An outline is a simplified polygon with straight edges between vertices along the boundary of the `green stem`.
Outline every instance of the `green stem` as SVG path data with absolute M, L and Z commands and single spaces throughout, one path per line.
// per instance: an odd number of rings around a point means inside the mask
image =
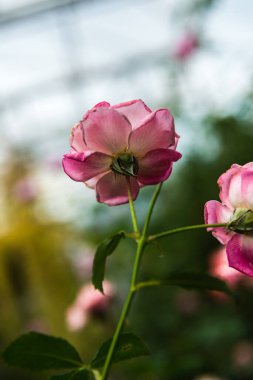
M 101 380 L 106 380 L 109 372 L 115 348 L 129 310 L 134 296 L 136 291 L 136 281 L 140 265 L 143 250 L 145 246 L 146 240 L 146 236 L 148 229 L 149 224 L 153 209 L 158 196 L 161 189 L 161 183 L 157 188 L 152 198 L 148 212 L 146 218 L 143 230 L 141 236 L 139 230 L 135 211 L 131 193 L 130 188 L 128 192 L 129 196 L 129 202 L 132 220 L 133 225 L 135 233 L 137 237 L 136 241 L 137 245 L 136 255 L 134 263 L 130 286 L 118 323 L 108 352 L 104 366 L 102 371 Z
M 222 227 L 226 227 L 227 225 L 227 223 L 220 223 L 216 224 L 203 224 L 187 226 L 182 227 L 174 229 L 171 229 L 158 234 L 149 236 L 147 240 L 147 242 L 151 242 L 160 238 L 170 235 L 187 231 L 199 229 L 213 228 Z
M 108 352 L 101 376 L 101 380 L 106 380 L 108 375 L 116 345 L 121 332 L 133 298 L 135 291 L 134 286 L 136 279 L 140 262 L 141 255 L 144 245 L 143 239 L 139 239 L 137 242 L 137 248 L 132 277 L 131 281 L 131 285 L 122 310 L 112 341 Z
M 101 377 L 101 380 L 106 380 L 110 369 L 111 362 L 113 358 L 114 351 L 120 334 L 126 317 L 131 303 L 132 301 L 133 295 L 134 293 L 130 290 L 125 301 L 119 320 L 109 349 L 103 369 Z
M 133 201 L 131 191 L 129 187 L 128 193 L 129 203 L 131 215 L 133 227 L 135 233 L 137 238 L 140 236 L 136 214 Z
M 149 208 L 146 218 L 146 220 L 143 228 L 142 235 L 146 238 L 149 225 L 153 210 L 155 204 L 161 190 L 162 186 L 163 183 L 160 183 L 157 187 L 153 195 Z

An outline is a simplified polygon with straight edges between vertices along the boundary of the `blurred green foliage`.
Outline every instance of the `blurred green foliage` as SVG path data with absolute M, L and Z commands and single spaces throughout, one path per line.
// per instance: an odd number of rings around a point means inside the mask
M 1 177 L 1 191 L 3 211 L 1 218 L 0 251 L 0 351 L 22 333 L 33 330 L 65 337 L 74 343 L 86 357 L 92 358 L 99 343 L 104 331 L 103 323 L 98 319 L 86 329 L 85 333 L 73 334 L 68 330 L 66 322 L 66 310 L 73 301 L 79 288 L 83 283 L 75 271 L 72 259 L 79 250 L 83 248 L 81 233 L 64 223 L 53 222 L 41 208 L 39 191 L 36 187 L 35 160 L 29 153 L 13 149 Z M 7 380 L 15 378 L 28 380 L 35 379 L 48 378 L 48 376 L 36 375 L 2 367 L 0 369 L 0 378 Z M 90 340 L 94 341 L 94 349 L 90 349 Z M 88 279 L 92 273 L 86 273 Z

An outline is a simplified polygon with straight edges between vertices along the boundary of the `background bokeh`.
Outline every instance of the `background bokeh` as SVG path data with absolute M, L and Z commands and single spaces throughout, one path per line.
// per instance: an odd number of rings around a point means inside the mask
M 124 0 L 0 0 L 0 124 L 1 140 L 0 165 L 0 351 L 21 333 L 33 330 L 68 338 L 80 351 L 84 359 L 90 359 L 103 341 L 112 335 L 128 285 L 134 245 L 125 239 L 107 263 L 107 277 L 114 285 L 114 297 L 107 309 L 90 314 L 82 329 L 73 331 L 67 323 L 67 311 L 82 287 L 90 282 L 92 258 L 97 244 L 109 234 L 123 228 L 131 230 L 128 206 L 110 207 L 96 203 L 93 191 L 69 179 L 61 169 L 61 156 L 69 151 L 68 138 L 71 126 L 91 107 L 102 100 L 117 103 L 141 97 L 151 109 L 169 107 L 175 117 L 176 129 L 181 136 L 178 149 L 184 156 L 174 167 L 173 174 L 165 185 L 157 205 L 151 225 L 152 232 L 189 224 L 203 223 L 203 205 L 207 200 L 218 199 L 217 177 L 234 163 L 243 164 L 253 160 L 253 110 L 252 106 L 253 42 L 253 4 L 251 0 Z M 227 280 L 237 291 L 237 303 L 214 293 L 201 293 L 174 288 L 146 289 L 137 295 L 127 322 L 127 329 L 141 336 L 150 348 L 152 357 L 128 362 L 114 367 L 111 378 L 115 380 L 249 380 L 253 378 L 253 281 L 243 276 L 233 282 L 228 275 Z M 164 239 L 145 250 L 140 279 L 164 278 L 172 271 L 213 271 L 212 256 L 219 246 L 217 241 L 204 230 Z M 36 380 L 49 378 L 45 373 L 41 375 L 11 369 L 0 363 L 0 380 Z M 143 188 L 136 204 L 139 219 L 143 220 L 154 187 Z

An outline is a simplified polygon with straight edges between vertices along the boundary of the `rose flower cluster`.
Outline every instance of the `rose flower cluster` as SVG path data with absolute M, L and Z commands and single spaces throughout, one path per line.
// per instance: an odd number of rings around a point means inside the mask
M 141 100 L 134 100 L 112 106 L 106 102 L 99 103 L 86 113 L 81 121 L 73 127 L 70 138 L 71 152 L 63 157 L 63 168 L 67 175 L 75 181 L 83 182 L 89 187 L 95 189 L 98 201 L 112 206 L 127 203 L 131 197 L 133 201 L 137 198 L 140 188 L 147 185 L 154 185 L 165 181 L 171 174 L 173 163 L 180 159 L 181 155 L 176 149 L 179 137 L 175 130 L 173 117 L 168 109 L 160 109 L 153 111 Z M 226 248 L 229 266 L 249 276 L 253 276 L 253 162 L 242 166 L 235 164 L 225 173 L 221 175 L 218 181 L 221 203 L 214 200 L 207 202 L 205 206 L 205 224 L 223 224 L 223 226 L 217 226 L 207 228 Z

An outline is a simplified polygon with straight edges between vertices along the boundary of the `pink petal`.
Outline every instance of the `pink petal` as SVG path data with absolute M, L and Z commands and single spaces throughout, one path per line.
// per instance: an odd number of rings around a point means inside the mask
M 240 273 L 236 270 L 228 265 L 228 260 L 226 252 L 226 248 L 223 246 L 219 248 L 211 255 L 209 263 L 210 267 L 210 273 L 215 276 L 219 277 L 224 280 L 228 282 L 230 285 L 235 287 L 240 281 L 243 277 L 241 273 Z
M 97 197 L 98 202 L 105 203 L 109 205 L 109 206 L 113 206 L 123 204 L 128 202 L 128 179 L 129 181 L 130 187 L 133 200 L 135 200 L 138 194 L 139 190 L 139 186 L 136 179 L 132 177 L 128 177 L 114 173 L 115 172 L 110 172 L 102 177 L 97 183 L 96 187 Z
M 107 108 L 110 107 L 110 103 L 106 102 L 107 101 L 103 101 L 98 103 L 93 107 L 93 109 L 101 107 Z
M 236 164 L 233 164 L 230 169 L 220 176 L 218 180 L 218 184 L 220 187 L 220 198 L 222 202 L 223 203 L 229 207 L 234 207 L 232 208 L 240 207 L 242 203 L 241 190 L 241 175 L 240 175 L 242 167 Z
M 246 164 L 242 167 L 249 169 L 253 169 L 253 162 L 251 162 Z
M 252 210 L 253 210 L 253 168 L 251 169 L 249 168 L 248 170 L 246 167 L 242 173 L 242 178 L 241 180 L 242 184 L 241 189 L 243 201 L 243 206 Z
M 138 99 L 139 100 L 128 101 L 130 102 L 121 103 L 113 106 L 111 107 L 115 109 L 122 114 L 127 117 L 127 118 L 131 124 L 133 129 L 137 128 L 138 127 L 142 124 L 144 119 L 152 112 L 146 105 L 142 100 Z
M 87 150 L 87 147 L 84 138 L 84 134 L 82 122 L 75 124 L 71 131 L 70 140 L 70 145 L 73 150 L 79 152 L 83 152 Z M 97 108 L 102 107 L 106 108 L 110 107 L 110 104 L 104 101 L 97 104 L 90 110 L 84 115 L 83 120 L 87 119 L 87 118 L 92 111 Z
M 138 160 L 139 169 L 138 174 L 138 181 L 146 185 L 151 185 L 156 184 L 162 182 L 168 178 L 172 170 L 172 162 L 174 162 L 181 158 L 181 154 L 173 150 L 169 149 L 157 149 L 147 153 L 144 157 Z
M 230 266 L 245 274 L 249 276 L 253 276 L 253 237 L 248 236 L 240 234 L 235 234 L 228 243 L 226 247 L 227 254 L 229 263 Z
M 100 178 L 104 177 L 103 176 L 111 171 L 111 169 L 109 170 L 105 173 L 98 174 L 98 175 L 94 177 L 87 181 L 85 181 L 85 185 L 90 188 L 93 189 L 97 188 L 96 187 L 96 185 Z
M 110 154 L 120 152 L 126 150 L 128 141 L 128 137 L 131 131 L 131 125 L 125 117 L 115 110 L 108 108 L 98 107 L 100 108 L 95 109 L 88 115 L 87 119 L 83 120 L 82 124 L 84 129 L 84 135 L 86 143 L 90 150 L 98 151 L 103 153 Z
M 78 330 L 82 328 L 87 324 L 88 318 L 88 313 L 81 308 L 74 304 L 67 309 L 66 314 L 66 322 L 69 329 L 69 330 L 74 331 Z
M 181 61 L 183 61 L 190 57 L 199 45 L 199 40 L 198 36 L 193 33 L 190 32 L 181 39 L 178 43 L 173 53 L 173 56 L 177 59 Z
M 175 139 L 174 144 L 170 145 L 170 149 L 171 149 L 175 150 L 178 144 L 178 142 L 180 137 L 175 131 Z
M 111 157 L 105 154 L 99 152 L 95 152 L 86 157 L 81 153 L 77 154 L 73 154 L 73 153 L 65 155 L 62 161 L 64 170 L 67 175 L 71 178 L 76 181 L 84 182 L 98 175 L 98 174 L 107 172 L 110 168 L 111 161 Z
M 175 143 L 175 138 L 174 121 L 172 116 L 169 111 L 165 109 L 161 109 L 156 111 L 152 113 L 145 119 L 143 124 L 132 132 L 129 137 L 129 151 L 133 152 L 137 158 L 145 155 L 149 151 L 162 148 L 166 149 Z
M 78 123 L 72 128 L 70 138 L 70 145 L 73 150 L 79 152 L 83 152 L 87 150 L 87 147 L 84 140 L 84 135 L 83 128 L 81 124 L 82 123 Z
M 93 108 L 87 111 L 83 117 L 82 121 L 86 120 L 91 112 L 92 112 L 96 109 L 100 107 L 106 108 L 110 107 L 110 104 L 108 102 L 104 101 L 97 103 Z
M 225 223 L 229 222 L 230 218 L 233 213 L 233 210 L 232 210 L 218 202 L 214 200 L 210 200 L 212 201 L 208 201 L 205 205 L 204 211 L 205 223 L 208 224 Z M 212 232 L 213 236 L 215 236 L 222 244 L 226 244 L 233 234 L 233 232 L 231 232 L 225 228 L 221 227 L 217 227 L 219 228 L 208 228 L 207 230 Z
M 253 207 L 253 163 L 249 163 L 243 166 L 234 164 L 227 172 L 220 176 L 218 183 L 221 188 L 220 197 L 223 202 L 229 206 L 230 205 L 235 208 L 243 207 L 252 209 Z

